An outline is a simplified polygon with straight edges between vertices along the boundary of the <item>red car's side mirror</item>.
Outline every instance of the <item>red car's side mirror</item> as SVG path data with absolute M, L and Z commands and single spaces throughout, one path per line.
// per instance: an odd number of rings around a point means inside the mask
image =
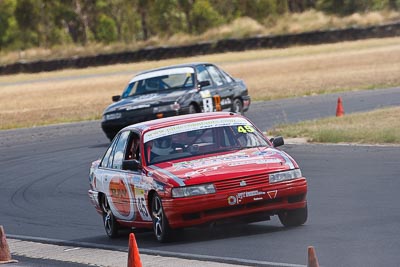
M 278 136 L 276 137 L 270 139 L 270 140 L 272 143 L 274 147 L 278 147 L 284 145 L 284 140 L 282 136 Z

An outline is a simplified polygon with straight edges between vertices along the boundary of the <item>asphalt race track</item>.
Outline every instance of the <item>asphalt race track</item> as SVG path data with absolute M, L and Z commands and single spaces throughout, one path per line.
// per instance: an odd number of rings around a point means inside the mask
M 136 240 L 141 251 L 166 255 L 170 253 L 196 258 L 196 255 L 207 255 L 211 257 L 244 259 L 258 261 L 260 266 L 268 262 L 282 263 L 284 267 L 293 264 L 302 264 L 306 262 L 307 246 L 315 246 L 320 266 L 398 266 L 400 259 L 400 211 L 399 200 L 400 146 L 307 145 L 286 145 L 282 148 L 297 160 L 309 182 L 309 220 L 304 226 L 293 228 L 283 228 L 274 216 L 271 221 L 246 225 L 232 225 L 214 228 L 188 229 L 172 243 L 158 244 L 150 231 L 136 231 Z M 90 203 L 87 195 L 89 163 L 101 156 L 108 145 L 108 141 L 100 129 L 99 121 L 18 130 L 0 131 L 0 225 L 4 226 L 7 236 L 46 241 L 58 241 L 76 245 L 80 244 L 126 250 L 128 234 L 114 240 L 107 239 L 100 218 Z M 262 131 L 281 122 L 291 122 L 334 115 L 338 94 L 254 103 L 247 115 Z M 346 113 L 369 110 L 385 106 L 400 105 L 400 87 L 386 90 L 364 91 L 340 94 Z

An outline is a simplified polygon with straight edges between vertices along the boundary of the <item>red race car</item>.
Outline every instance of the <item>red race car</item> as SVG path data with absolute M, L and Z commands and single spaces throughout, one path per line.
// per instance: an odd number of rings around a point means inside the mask
M 102 216 L 106 232 L 109 237 L 116 237 L 122 227 L 153 228 L 157 241 L 164 242 L 171 237 L 176 229 L 224 221 L 236 221 L 251 222 L 267 220 L 273 215 L 278 215 L 283 226 L 295 226 L 304 224 L 307 219 L 307 182 L 294 159 L 284 152 L 276 148 L 284 144 L 282 136 L 269 140 L 246 118 L 238 114 L 226 112 L 213 112 L 172 117 L 135 124 L 122 129 L 115 137 L 102 158 L 92 163 L 90 171 L 90 190 L 88 191 L 91 201 Z

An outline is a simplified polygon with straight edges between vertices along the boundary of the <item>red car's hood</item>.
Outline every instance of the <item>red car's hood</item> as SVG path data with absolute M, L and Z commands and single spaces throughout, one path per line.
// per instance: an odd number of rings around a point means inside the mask
M 208 156 L 204 156 L 182 160 L 177 160 L 153 165 L 154 171 L 163 176 L 167 176 L 173 180 L 181 186 L 188 185 L 212 182 L 236 177 L 240 177 L 263 173 L 267 173 L 296 168 L 298 167 L 294 160 L 284 152 L 273 148 L 260 147 L 225 153 L 215 154 Z

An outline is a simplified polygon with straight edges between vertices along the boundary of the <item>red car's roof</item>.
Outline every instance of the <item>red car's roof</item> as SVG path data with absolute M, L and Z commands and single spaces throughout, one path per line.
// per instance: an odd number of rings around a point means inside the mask
M 124 129 L 140 129 L 141 131 L 146 130 L 152 130 L 161 128 L 174 125 L 192 122 L 205 120 L 210 119 L 223 118 L 227 118 L 235 116 L 237 117 L 241 117 L 241 115 L 235 113 L 229 112 L 209 112 L 205 113 L 200 113 L 176 116 L 159 119 L 138 123 L 127 127 Z

